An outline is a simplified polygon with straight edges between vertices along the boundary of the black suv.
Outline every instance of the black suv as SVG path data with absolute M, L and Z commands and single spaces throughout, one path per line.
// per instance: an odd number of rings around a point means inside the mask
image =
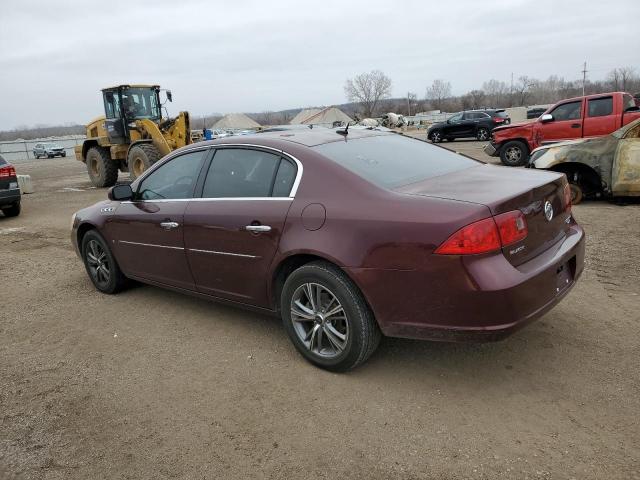
M 434 143 L 438 143 L 443 140 L 452 141 L 457 138 L 475 138 L 480 141 L 484 141 L 489 140 L 492 131 L 495 127 L 510 124 L 510 119 L 504 109 L 487 109 L 483 110 L 473 110 L 456 113 L 444 122 L 439 122 L 430 126 L 427 132 L 427 138 Z
M 0 157 L 0 208 L 6 217 L 11 217 L 19 215 L 21 207 L 21 193 L 19 187 L 15 169 L 12 165 L 5 161 L 1 155 Z

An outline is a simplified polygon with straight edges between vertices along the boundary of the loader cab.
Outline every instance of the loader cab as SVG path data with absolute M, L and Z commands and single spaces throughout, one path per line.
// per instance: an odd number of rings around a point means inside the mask
M 103 94 L 105 113 L 105 126 L 110 144 L 123 144 L 130 143 L 130 130 L 135 129 L 135 120 L 147 119 L 159 124 L 161 120 L 160 86 L 128 85 L 121 85 L 101 90 Z

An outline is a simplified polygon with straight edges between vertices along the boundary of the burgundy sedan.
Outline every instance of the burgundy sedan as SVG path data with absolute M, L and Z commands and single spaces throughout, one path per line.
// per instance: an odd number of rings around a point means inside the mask
M 116 293 L 130 279 L 280 315 L 294 345 L 308 361 L 327 369 L 341 372 L 362 363 L 374 352 L 382 335 L 431 340 L 492 340 L 504 337 L 548 311 L 569 292 L 584 268 L 584 232 L 572 217 L 569 186 L 563 174 L 486 165 L 425 142 L 392 133 L 351 130 L 346 133 L 325 129 L 271 133 L 227 138 L 194 144 L 169 154 L 130 185 L 117 185 L 109 191 L 109 200 L 77 212 L 73 220 L 72 241 L 95 287 L 103 293 Z

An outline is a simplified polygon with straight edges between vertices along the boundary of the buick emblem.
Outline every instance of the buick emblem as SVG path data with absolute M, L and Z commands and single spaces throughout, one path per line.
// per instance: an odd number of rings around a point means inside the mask
M 544 205 L 544 214 L 547 221 L 551 221 L 553 217 L 554 213 L 553 208 L 550 202 L 546 201 Z

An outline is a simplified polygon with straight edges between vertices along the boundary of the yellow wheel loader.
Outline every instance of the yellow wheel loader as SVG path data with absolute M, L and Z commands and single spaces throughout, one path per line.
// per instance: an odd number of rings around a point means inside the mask
M 156 85 L 121 85 L 102 89 L 105 115 L 92 120 L 86 127 L 86 138 L 82 144 L 75 147 L 76 159 L 85 163 L 93 186 L 108 187 L 117 183 L 118 171 L 129 172 L 131 179 L 135 179 L 154 163 L 169 152 L 191 143 L 191 136 L 188 112 L 180 112 L 176 118 L 162 118 L 162 105 L 160 101 L 160 87 Z M 172 101 L 171 91 L 166 90 L 167 101 Z

